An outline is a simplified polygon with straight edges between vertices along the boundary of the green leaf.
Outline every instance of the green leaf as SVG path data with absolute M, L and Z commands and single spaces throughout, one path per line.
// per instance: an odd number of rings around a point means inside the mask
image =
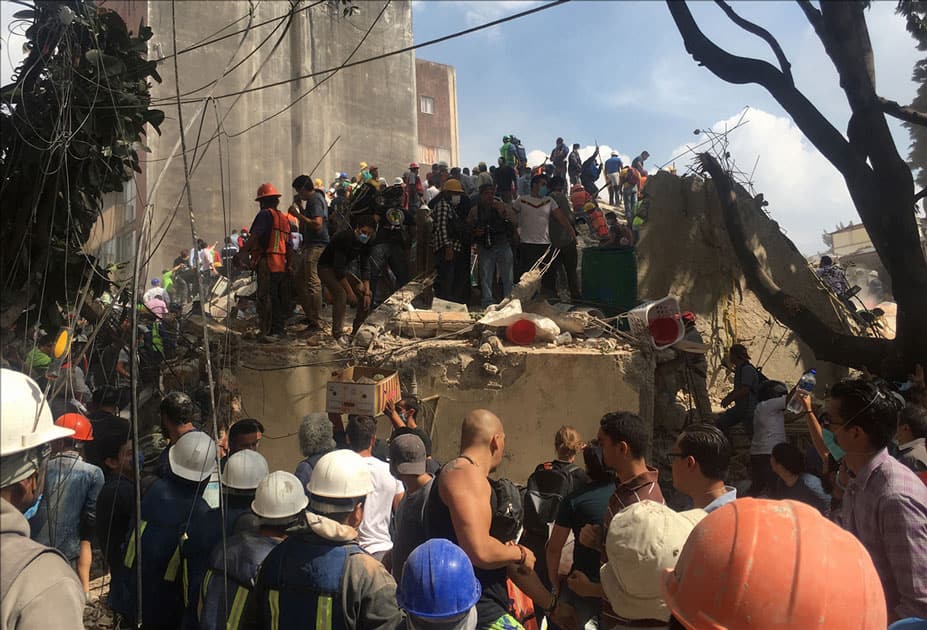
M 160 136 L 161 134 L 159 127 L 163 122 L 165 118 L 165 114 L 162 110 L 150 109 L 145 112 L 144 117 L 146 122 L 150 124 Z

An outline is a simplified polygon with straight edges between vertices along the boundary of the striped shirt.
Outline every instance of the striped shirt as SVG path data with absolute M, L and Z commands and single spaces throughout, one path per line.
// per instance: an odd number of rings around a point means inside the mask
M 607 554 L 604 543 L 612 518 L 623 509 L 633 504 L 647 500 L 665 504 L 661 489 L 658 482 L 658 471 L 654 468 L 648 466 L 647 471 L 625 482 L 616 484 L 615 490 L 609 501 L 603 524 L 603 540 L 602 563 L 608 562 Z M 610 628 L 625 621 L 614 612 L 607 599 L 603 598 L 601 616 L 603 623 L 603 627 Z
M 886 449 L 882 449 L 849 483 L 843 502 L 842 525 L 858 538 L 869 553 L 881 580 L 890 617 L 927 617 L 927 487 L 912 471 L 889 455 Z

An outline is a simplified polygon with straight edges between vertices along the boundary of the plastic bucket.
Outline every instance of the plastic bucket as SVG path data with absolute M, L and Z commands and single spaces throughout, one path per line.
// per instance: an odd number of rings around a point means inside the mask
M 534 342 L 537 332 L 535 324 L 531 320 L 525 319 L 520 319 L 506 328 L 506 339 L 512 343 L 520 345 L 529 345 Z
M 661 317 L 653 319 L 649 323 L 649 330 L 654 342 L 655 346 L 665 346 L 673 344 L 678 340 L 679 324 L 678 318 L 670 317 Z

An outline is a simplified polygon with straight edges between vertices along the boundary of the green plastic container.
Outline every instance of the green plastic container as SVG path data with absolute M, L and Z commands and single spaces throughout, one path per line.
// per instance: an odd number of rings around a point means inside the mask
M 611 315 L 628 311 L 638 303 L 637 290 L 637 271 L 636 250 L 632 248 L 609 248 L 589 247 L 582 250 L 581 277 L 583 301 L 598 304 Z

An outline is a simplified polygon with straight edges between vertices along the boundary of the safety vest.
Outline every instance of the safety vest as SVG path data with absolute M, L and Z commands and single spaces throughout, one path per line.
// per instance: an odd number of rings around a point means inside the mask
M 145 622 L 166 627 L 180 627 L 184 610 L 184 596 L 180 545 L 188 519 L 195 518 L 209 509 L 196 488 L 170 478 L 156 480 L 142 500 L 142 519 L 139 524 L 142 556 L 142 588 L 143 618 Z M 125 547 L 123 560 L 126 570 L 119 576 L 127 583 L 112 589 L 110 603 L 113 609 L 133 619 L 136 613 L 136 573 L 134 569 L 136 560 L 136 534 L 134 526 Z
M 344 618 L 341 585 L 346 563 L 350 556 L 364 553 L 355 542 L 341 544 L 325 540 L 315 536 L 296 535 L 289 537 L 268 554 L 262 565 L 254 598 L 260 608 L 262 627 L 268 630 L 292 630 L 299 629 L 330 630 L 348 630 Z
M 199 630 L 238 630 L 247 597 L 252 589 L 260 567 L 266 557 L 279 543 L 278 539 L 250 534 L 239 534 L 228 539 L 224 549 L 220 541 L 216 546 L 208 560 L 205 574 L 200 591 L 199 614 Z
M 225 537 L 230 537 L 235 533 L 234 528 L 239 518 L 245 514 L 250 514 L 249 508 L 226 505 L 224 510 L 216 507 L 191 520 L 187 532 L 187 536 L 181 545 L 182 578 L 185 598 L 183 603 L 188 607 L 195 606 L 199 598 L 200 589 L 207 567 L 207 560 L 216 543 L 221 546 L 223 531 L 223 510 L 225 514 Z

